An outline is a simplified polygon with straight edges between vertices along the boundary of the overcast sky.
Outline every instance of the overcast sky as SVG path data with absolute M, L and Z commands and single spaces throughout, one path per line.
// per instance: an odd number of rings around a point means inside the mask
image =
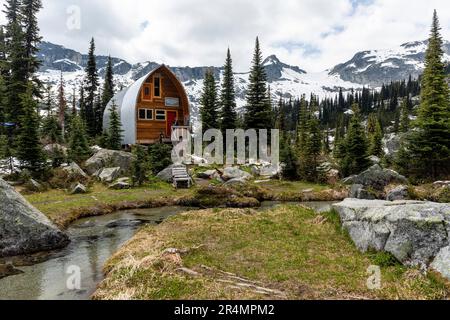
M 394 47 L 409 41 L 422 40 L 428 37 L 433 9 L 437 8 L 445 38 L 450 40 L 450 1 L 444 0 L 225 0 L 43 0 L 44 7 L 39 16 L 40 28 L 44 39 L 86 53 L 90 36 L 95 36 L 98 54 L 109 54 L 123 58 L 133 63 L 150 60 L 175 66 L 222 65 L 227 47 L 231 48 L 237 71 L 244 71 L 250 64 L 255 37 L 259 35 L 264 55 L 275 54 L 284 62 L 312 71 L 322 71 L 349 59 L 358 51 L 372 49 Z M 2 8 L 5 0 L 0 0 Z M 3 15 L 0 20 L 4 22 Z

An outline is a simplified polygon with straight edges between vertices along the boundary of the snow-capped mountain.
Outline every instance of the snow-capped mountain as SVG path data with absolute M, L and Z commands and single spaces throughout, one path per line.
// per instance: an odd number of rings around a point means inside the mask
M 348 89 L 361 87 L 360 85 L 341 80 L 338 75 L 331 75 L 326 71 L 318 73 L 308 73 L 299 67 L 286 64 L 280 61 L 274 54 L 265 59 L 263 63 L 266 70 L 273 98 L 277 99 L 281 96 L 286 98 L 297 97 L 304 93 L 308 96 L 313 93 L 321 97 L 336 93 L 340 88 Z M 40 47 L 39 58 L 43 63 L 39 72 L 39 77 L 42 81 L 55 85 L 59 83 L 62 70 L 67 92 L 70 96 L 75 88 L 79 88 L 84 76 L 84 69 L 87 63 L 87 55 L 47 42 L 43 42 Z M 207 69 L 212 69 L 217 79 L 221 79 L 223 68 L 204 66 L 200 67 L 171 67 L 171 69 L 184 84 L 192 104 L 192 112 L 194 120 L 198 118 L 198 102 L 201 94 L 204 74 Z M 113 58 L 113 66 L 116 85 L 118 89 L 125 87 L 152 70 L 158 63 L 149 61 L 135 64 L 131 64 L 121 58 Z M 245 91 L 248 84 L 249 72 L 235 73 L 235 81 L 238 107 L 242 108 L 245 103 Z M 104 76 L 108 56 L 96 56 L 100 77 Z
M 377 87 L 384 83 L 406 79 L 411 75 L 415 79 L 423 72 L 426 49 L 429 41 L 419 41 L 406 43 L 396 48 L 384 50 L 375 50 L 359 52 L 350 60 L 333 68 L 329 75 L 337 75 L 343 80 L 355 83 Z M 450 42 L 445 41 L 444 45 L 445 57 L 445 61 L 450 61 Z
M 416 79 L 423 71 L 427 41 L 405 43 L 397 48 L 386 50 L 375 50 L 359 52 L 349 61 L 322 72 L 310 73 L 299 67 L 286 64 L 282 62 L 274 55 L 267 57 L 263 63 L 266 70 L 273 99 L 277 100 L 281 96 L 285 98 L 298 97 L 304 93 L 307 97 L 312 93 L 320 97 L 333 96 L 341 87 L 345 90 L 356 89 L 366 86 L 376 87 L 394 80 L 402 80 L 408 78 L 410 74 Z M 72 94 L 74 88 L 79 88 L 84 76 L 84 69 L 87 63 L 87 55 L 49 42 L 42 42 L 40 49 L 39 57 L 43 62 L 39 75 L 41 80 L 54 84 L 59 83 L 60 74 L 62 70 L 68 94 Z M 198 118 L 198 103 L 202 88 L 204 72 L 208 69 L 213 69 L 217 80 L 221 78 L 223 69 L 219 67 L 200 66 L 202 67 L 170 67 L 184 84 L 192 104 L 192 112 L 194 120 Z M 113 58 L 115 78 L 117 89 L 125 87 L 152 70 L 158 63 L 149 61 L 130 65 L 125 59 Z M 245 103 L 245 91 L 248 84 L 249 72 L 235 73 L 235 78 L 238 108 L 242 108 Z M 100 77 L 104 76 L 108 56 L 96 56 Z M 450 42 L 445 42 L 446 59 L 450 62 Z

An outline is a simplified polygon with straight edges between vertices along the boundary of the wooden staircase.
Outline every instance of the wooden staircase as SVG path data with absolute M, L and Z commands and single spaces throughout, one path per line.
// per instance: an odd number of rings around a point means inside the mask
M 190 188 L 192 185 L 192 181 L 193 181 L 189 174 L 188 174 L 186 166 L 185 166 L 179 165 L 181 166 L 176 166 L 172 168 L 173 185 L 176 189 L 183 188 Z

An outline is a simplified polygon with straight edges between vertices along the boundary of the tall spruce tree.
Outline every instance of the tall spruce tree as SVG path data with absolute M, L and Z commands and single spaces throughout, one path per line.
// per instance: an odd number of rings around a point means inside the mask
M 60 77 L 60 83 L 58 89 L 58 119 L 59 125 L 62 131 L 61 132 L 64 141 L 65 131 L 66 116 L 67 102 L 65 96 L 65 85 L 62 71 L 61 70 Z
M 237 125 L 236 99 L 235 92 L 234 75 L 233 71 L 231 53 L 228 48 L 226 61 L 224 67 L 224 71 L 221 91 L 220 102 L 221 107 L 220 112 L 220 127 L 223 133 L 228 129 L 235 129 Z
M 23 22 L 25 37 L 25 56 L 27 60 L 27 73 L 29 78 L 33 78 L 35 73 L 37 72 L 41 64 L 41 63 L 36 56 L 39 50 L 38 46 L 43 38 L 39 34 L 39 29 L 38 25 L 37 16 L 38 12 L 42 9 L 42 4 L 41 0 L 22 0 L 21 11 L 23 18 Z M 33 79 L 36 81 L 38 79 Z
M 22 28 L 22 17 L 20 13 L 20 6 L 21 2 L 17 0 L 7 0 L 5 6 L 5 14 L 7 19 L 5 40 L 7 61 L 7 70 L 8 75 L 5 79 L 7 88 L 7 108 L 6 113 L 8 116 L 8 121 L 11 122 L 16 123 L 18 128 L 20 125 L 20 120 L 23 114 L 21 96 L 26 93 L 28 84 L 28 61 L 26 56 L 25 35 Z
M 201 97 L 201 107 L 200 112 L 202 124 L 202 128 L 203 132 L 204 132 L 210 129 L 215 129 L 219 128 L 219 109 L 217 95 L 217 90 L 216 81 L 212 70 L 207 70 L 205 74 L 202 96 Z
M 110 100 L 113 98 L 114 94 L 114 76 L 113 69 L 112 60 L 111 56 L 109 56 L 106 68 L 104 86 L 103 84 L 102 99 L 103 112 Z
M 368 145 L 365 131 L 362 125 L 361 117 L 359 108 L 357 104 L 354 104 L 352 109 L 353 111 L 353 115 L 350 122 L 346 138 L 343 146 L 345 151 L 341 160 L 341 169 L 344 175 L 358 174 L 365 170 L 370 166 L 370 162 L 368 158 Z
M 422 78 L 421 103 L 418 112 L 418 117 L 414 124 L 415 129 L 407 140 L 405 148 L 411 163 L 409 173 L 420 179 L 431 180 L 448 177 L 450 173 L 450 101 L 449 88 L 446 81 L 445 64 L 443 60 L 444 55 L 442 38 L 440 34 L 440 25 L 436 10 L 433 16 L 432 26 L 425 61 L 425 69 Z
M 122 145 L 122 133 L 123 131 L 121 125 L 120 117 L 118 112 L 118 108 L 115 102 L 113 101 L 111 106 L 110 121 L 109 129 L 108 134 L 108 141 L 109 139 L 108 147 L 113 150 L 120 150 Z
M 84 90 L 85 107 L 85 122 L 87 126 L 88 134 L 93 137 L 102 132 L 98 132 L 98 128 L 95 113 L 95 108 L 96 96 L 99 84 L 99 80 L 96 61 L 95 54 L 95 41 L 93 37 L 90 43 L 90 45 L 87 64 L 85 70 L 86 75 L 85 76 Z
M 375 131 L 369 137 L 370 142 L 369 153 L 371 155 L 378 156 L 376 157 L 382 158 L 384 155 L 383 145 L 382 141 L 383 137 L 383 133 L 379 121 L 377 121 L 375 125 Z
M 273 120 L 272 109 L 268 98 L 267 83 L 267 77 L 265 69 L 262 63 L 262 53 L 260 47 L 259 38 L 256 38 L 255 49 L 249 79 L 249 83 L 246 96 L 246 102 L 244 120 L 246 129 L 266 129 L 270 130 L 272 125 Z
M 310 181 L 317 182 L 319 173 L 318 174 L 319 159 L 322 149 L 322 134 L 320 126 L 319 120 L 313 115 L 309 121 L 309 131 L 307 137 L 305 149 L 305 158 L 306 178 Z
M 20 119 L 21 125 L 19 131 L 19 135 L 17 143 L 17 156 L 21 163 L 21 167 L 29 170 L 33 172 L 38 172 L 45 168 L 45 158 L 39 138 L 39 120 L 37 112 L 37 103 L 33 97 L 33 87 L 31 83 L 27 87 L 26 92 L 20 96 L 21 100 L 21 105 L 23 112 Z
M 404 99 L 401 106 L 401 110 L 400 127 L 400 132 L 402 133 L 406 133 L 409 131 L 410 123 L 409 115 L 408 98 L 404 98 Z
M 86 131 L 85 126 L 82 120 L 79 116 L 76 116 L 71 120 L 69 145 L 68 152 L 68 156 L 70 160 L 75 162 L 79 164 L 80 163 L 88 158 L 90 153 L 87 134 Z

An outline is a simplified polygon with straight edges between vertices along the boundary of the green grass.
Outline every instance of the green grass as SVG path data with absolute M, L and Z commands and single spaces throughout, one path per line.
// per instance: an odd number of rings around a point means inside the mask
M 171 218 L 159 226 L 145 228 L 113 258 L 109 262 L 105 270 L 111 271 L 96 293 L 97 299 L 113 299 L 125 289 L 131 299 L 262 299 L 268 297 L 246 289 L 237 290 L 230 285 L 221 281 L 220 276 L 204 273 L 201 266 L 207 266 L 213 270 L 222 270 L 259 283 L 265 287 L 283 291 L 288 299 L 443 299 L 449 296 L 449 287 L 440 279 L 431 274 L 427 276 L 392 262 L 390 257 L 383 254 L 361 254 L 337 226 L 332 214 L 326 216 L 326 222 L 317 220 L 317 214 L 310 210 L 296 206 L 283 206 L 270 211 L 258 212 L 251 210 L 209 210 L 189 213 Z M 375 291 L 367 289 L 368 267 L 378 263 L 382 271 L 382 289 Z M 175 262 L 160 255 L 166 248 L 197 248 L 182 256 L 182 260 Z M 180 274 L 177 270 L 181 265 L 202 274 L 198 278 Z

